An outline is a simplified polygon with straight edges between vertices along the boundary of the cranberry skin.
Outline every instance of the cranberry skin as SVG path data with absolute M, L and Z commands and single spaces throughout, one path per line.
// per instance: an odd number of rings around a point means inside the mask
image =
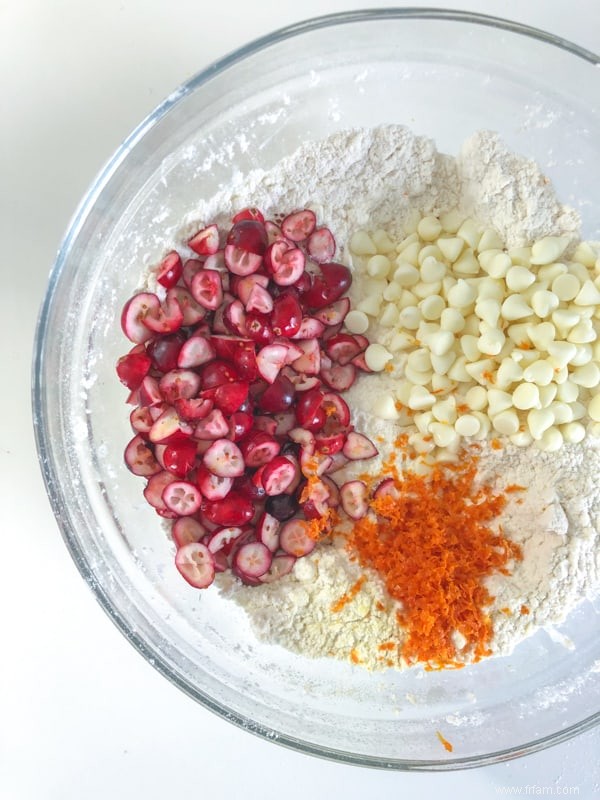
M 232 227 L 227 238 L 227 243 L 247 252 L 263 256 L 268 245 L 268 236 L 264 224 L 258 220 L 254 219 L 244 219 L 235 223 Z
M 246 331 L 249 338 L 262 345 L 271 343 L 275 337 L 275 335 L 271 327 L 269 315 L 256 312 L 249 312 L 246 316 Z
M 300 329 L 303 313 L 297 298 L 294 293 L 288 291 L 283 293 L 275 299 L 273 310 L 271 314 L 271 327 L 276 336 L 293 337 Z
M 145 352 L 138 352 L 134 353 L 130 353 L 120 358 L 116 367 L 117 374 L 121 382 L 132 392 L 137 390 L 148 373 L 152 365 L 152 361 Z
M 224 499 L 212 502 L 208 501 L 204 501 L 202 505 L 202 514 L 212 523 L 224 526 L 237 526 L 246 524 L 253 518 L 255 509 L 252 502 L 248 497 L 243 495 L 238 491 L 232 489 Z
M 302 393 L 296 403 L 295 410 L 296 418 L 300 426 L 309 430 L 313 430 L 314 426 L 317 425 L 316 431 L 326 422 L 326 416 L 321 406 L 324 397 L 324 393 L 315 388 Z
M 280 521 L 285 521 L 293 517 L 299 511 L 299 505 L 297 499 L 292 495 L 281 494 L 267 497 L 265 508 L 267 512 Z
M 255 503 L 264 501 L 266 497 L 266 493 L 262 485 L 257 485 L 247 472 L 241 477 L 234 479 L 234 489 L 242 495 Z
M 333 262 L 320 264 L 321 275 L 315 275 L 310 288 L 303 295 L 303 300 L 311 309 L 320 309 L 338 300 L 350 288 L 352 277 L 349 269 L 343 265 Z
M 253 419 L 252 415 L 238 410 L 231 415 L 230 420 L 230 428 L 233 441 L 238 441 L 248 434 L 249 434 L 253 427 Z
M 215 388 L 224 384 L 239 381 L 240 375 L 234 366 L 226 361 L 216 359 L 204 366 L 201 374 L 203 390 Z
M 233 224 L 244 220 L 256 220 L 264 224 L 265 220 L 264 216 L 258 208 L 254 207 L 248 207 L 238 212 L 232 219 Z
M 246 346 L 240 348 L 233 354 L 232 361 L 240 375 L 243 379 L 250 382 L 254 380 L 258 377 L 258 369 L 254 349 L 254 345 L 250 348 Z
M 298 459 L 299 459 L 300 455 L 300 445 L 288 439 L 282 446 L 280 453 L 282 455 L 291 455 Z
M 186 339 L 182 333 L 179 332 L 174 334 L 159 337 L 151 341 L 147 348 L 147 353 L 150 358 L 155 369 L 165 373 L 176 368 L 178 355 Z
M 274 382 L 269 386 L 259 398 L 258 403 L 261 410 L 270 413 L 277 413 L 285 411 L 292 405 L 295 395 L 295 388 L 291 381 L 286 377 L 282 375 L 278 375 Z

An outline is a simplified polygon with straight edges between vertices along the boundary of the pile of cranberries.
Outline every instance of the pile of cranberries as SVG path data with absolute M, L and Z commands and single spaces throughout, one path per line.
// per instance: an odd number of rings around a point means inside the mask
M 295 211 L 278 224 L 247 208 L 232 219 L 232 227 L 223 235 L 213 223 L 195 234 L 187 244 L 196 257 L 184 259 L 174 250 L 165 257 L 157 271 L 158 293 L 141 292 L 129 298 L 122 312 L 121 325 L 134 347 L 117 362 L 117 375 L 130 391 L 131 423 L 135 435 L 125 449 L 125 463 L 134 474 L 147 478 L 144 496 L 161 516 L 172 520 L 172 535 L 177 548 L 175 565 L 190 584 L 201 589 L 211 584 L 217 571 L 231 570 L 245 583 L 256 585 L 274 580 L 292 570 L 295 559 L 311 552 L 316 542 L 307 533 L 308 522 L 340 506 L 353 518 L 364 512 L 364 493 L 357 480 L 338 488 L 330 476 L 350 460 L 370 458 L 378 452 L 369 439 L 351 428 L 349 407 L 340 395 L 353 384 L 358 370 L 368 371 L 363 358 L 368 339 L 341 331 L 350 303 L 345 294 L 352 282 L 349 268 L 332 260 L 337 246 L 329 229 L 318 226 L 312 210 Z

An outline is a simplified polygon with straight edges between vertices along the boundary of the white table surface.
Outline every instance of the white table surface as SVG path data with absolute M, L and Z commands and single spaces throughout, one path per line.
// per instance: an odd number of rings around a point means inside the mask
M 106 800 L 199 797 L 302 800 L 343 794 L 346 799 L 392 796 L 487 798 L 511 791 L 529 796 L 568 794 L 586 799 L 600 795 L 600 728 L 545 752 L 494 767 L 444 774 L 399 774 L 349 767 L 322 761 L 263 742 L 214 716 L 175 689 L 135 652 L 108 619 L 80 577 L 63 544 L 47 500 L 38 467 L 30 420 L 30 358 L 35 322 L 51 263 L 73 210 L 98 170 L 127 134 L 174 87 L 213 60 L 253 38 L 302 18 L 367 5 L 349 0 L 278 0 L 272 4 L 258 0 L 94 0 L 0 0 L 0 225 L 2 294 L 0 360 L 4 373 L 0 391 L 0 521 L 3 549 L 0 559 L 0 600 L 3 649 L 0 658 L 0 800 Z M 503 16 L 541 27 L 597 51 L 600 47 L 600 4 L 595 0 L 483 0 L 462 3 L 466 9 Z M 437 0 L 437 6 L 457 6 Z

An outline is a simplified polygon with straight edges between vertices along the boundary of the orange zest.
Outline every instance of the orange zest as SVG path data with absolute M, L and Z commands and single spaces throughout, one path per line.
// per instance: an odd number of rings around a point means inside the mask
M 444 747 L 448 752 L 453 752 L 453 745 L 444 737 L 440 731 L 436 731 L 436 734 L 438 738 Z
M 409 663 L 424 662 L 431 668 L 460 667 L 455 639 L 458 632 L 467 641 L 461 653 L 474 662 L 491 653 L 489 646 L 493 633 L 491 620 L 487 608 L 493 599 L 484 585 L 484 578 L 494 573 L 509 574 L 510 561 L 523 558 L 520 547 L 490 526 L 506 505 L 506 497 L 489 486 L 475 486 L 477 458 L 464 453 L 461 464 L 435 465 L 428 477 L 408 471 L 401 475 L 390 465 L 398 493 L 398 497 L 384 496 L 370 500 L 370 508 L 376 512 L 356 521 L 348 535 L 347 548 L 363 567 L 375 570 L 382 579 L 389 595 L 399 603 L 398 621 L 406 634 L 401 646 L 401 656 Z
M 365 582 L 366 578 L 365 576 L 361 576 L 349 590 L 332 605 L 331 610 L 336 613 L 342 610 L 347 603 L 351 602 L 361 589 Z

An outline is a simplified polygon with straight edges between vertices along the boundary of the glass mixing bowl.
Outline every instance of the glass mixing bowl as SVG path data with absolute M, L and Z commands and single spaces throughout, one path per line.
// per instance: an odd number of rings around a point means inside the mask
M 161 258 L 163 231 L 177 226 L 194 204 L 252 167 L 268 168 L 308 138 L 319 139 L 346 127 L 398 122 L 435 139 L 440 150 L 455 154 L 463 140 L 479 128 L 498 130 L 510 148 L 537 160 L 555 184 L 560 197 L 581 211 L 584 237 L 600 239 L 600 67 L 598 57 L 554 36 L 500 20 L 457 12 L 393 9 L 334 15 L 292 26 L 256 41 L 206 69 L 176 91 L 126 140 L 99 176 L 76 213 L 54 265 L 37 332 L 34 372 L 34 415 L 40 459 L 53 509 L 73 558 L 103 607 L 128 639 L 167 678 L 206 707 L 243 728 L 278 743 L 343 762 L 397 769 L 445 769 L 486 764 L 535 751 L 593 726 L 600 718 L 600 609 L 585 601 L 559 631 L 575 645 L 569 649 L 543 631 L 517 647 L 514 654 L 455 671 L 427 672 L 419 668 L 370 674 L 344 662 L 305 659 L 254 639 L 242 611 L 210 590 L 202 594 L 187 585 L 172 566 L 172 549 L 157 516 L 142 498 L 142 482 L 123 467 L 122 452 L 130 433 L 123 389 L 115 378 L 114 362 L 128 348 L 118 322 L 123 302 L 135 289 L 144 266 Z M 454 752 L 446 752 L 435 734 L 438 729 L 453 743 Z

